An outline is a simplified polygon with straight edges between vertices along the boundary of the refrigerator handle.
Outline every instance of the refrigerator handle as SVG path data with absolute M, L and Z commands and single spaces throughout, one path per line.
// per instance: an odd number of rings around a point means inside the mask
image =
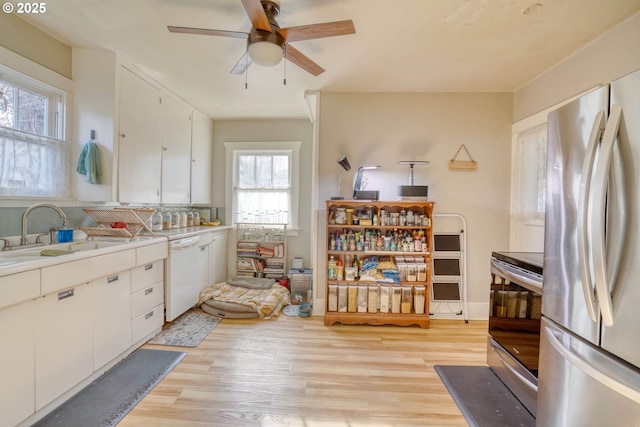
M 597 369 L 593 364 L 586 361 L 568 348 L 559 340 L 554 331 L 547 329 L 547 336 L 549 342 L 560 355 L 570 363 L 583 372 L 606 387 L 632 400 L 637 404 L 640 404 L 640 392 L 624 384 L 607 374 Z
M 598 299 L 604 325 L 609 326 L 614 324 L 610 277 L 616 277 L 616 271 L 608 273 L 606 261 L 606 240 L 605 229 L 608 181 L 614 150 L 622 115 L 621 105 L 612 105 L 611 110 L 603 138 L 597 166 L 595 171 L 592 197 L 593 203 L 593 216 L 591 224 L 593 246 L 594 274 Z
M 605 111 L 601 110 L 596 116 L 591 131 L 582 167 L 578 201 L 577 226 L 577 231 L 578 259 L 583 293 L 589 317 L 595 322 L 597 321 L 596 308 L 596 302 L 593 283 L 594 281 L 591 274 L 591 268 L 593 257 L 588 241 L 588 228 L 589 196 L 591 189 L 591 182 L 597 149 L 605 126 Z

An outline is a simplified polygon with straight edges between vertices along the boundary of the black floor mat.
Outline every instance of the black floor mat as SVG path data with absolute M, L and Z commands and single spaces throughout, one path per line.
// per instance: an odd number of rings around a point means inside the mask
M 493 372 L 488 366 L 458 366 L 436 365 L 435 369 L 471 427 L 535 427 L 535 419 Z
M 138 349 L 122 361 L 106 372 L 74 396 L 34 425 L 34 427 L 50 427 L 54 426 L 65 427 L 99 427 L 114 426 L 165 376 L 178 364 L 187 353 L 182 352 L 146 349 Z

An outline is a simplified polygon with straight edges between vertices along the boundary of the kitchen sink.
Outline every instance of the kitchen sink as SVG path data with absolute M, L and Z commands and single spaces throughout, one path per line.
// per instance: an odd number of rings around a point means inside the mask
M 75 242 L 47 245 L 23 249 L 18 249 L 0 252 L 0 267 L 6 266 L 29 261 L 40 260 L 45 256 L 41 254 L 42 251 L 47 250 L 78 251 L 88 251 L 101 249 L 128 243 L 125 241 L 81 241 Z M 64 253 L 59 256 L 64 256 Z

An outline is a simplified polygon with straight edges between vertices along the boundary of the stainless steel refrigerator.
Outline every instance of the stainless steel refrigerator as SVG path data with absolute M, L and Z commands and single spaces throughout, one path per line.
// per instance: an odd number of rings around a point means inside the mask
M 640 70 L 597 89 L 549 114 L 544 270 L 539 381 L 536 420 L 539 427 L 568 426 L 640 426 Z

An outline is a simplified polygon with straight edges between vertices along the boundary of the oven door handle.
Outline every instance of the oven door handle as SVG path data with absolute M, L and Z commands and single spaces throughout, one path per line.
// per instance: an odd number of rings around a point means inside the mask
M 542 295 L 542 282 L 538 281 L 526 276 L 516 269 L 511 267 L 508 264 L 492 258 L 491 265 L 491 272 L 520 285 L 524 285 L 531 290 Z
M 515 370 L 505 358 L 502 354 L 503 350 L 497 346 L 493 340 L 488 340 L 494 352 L 498 357 L 501 361 L 503 366 L 509 370 L 513 375 L 517 377 L 520 382 L 525 385 L 533 391 L 537 393 L 538 387 L 521 374 Z

